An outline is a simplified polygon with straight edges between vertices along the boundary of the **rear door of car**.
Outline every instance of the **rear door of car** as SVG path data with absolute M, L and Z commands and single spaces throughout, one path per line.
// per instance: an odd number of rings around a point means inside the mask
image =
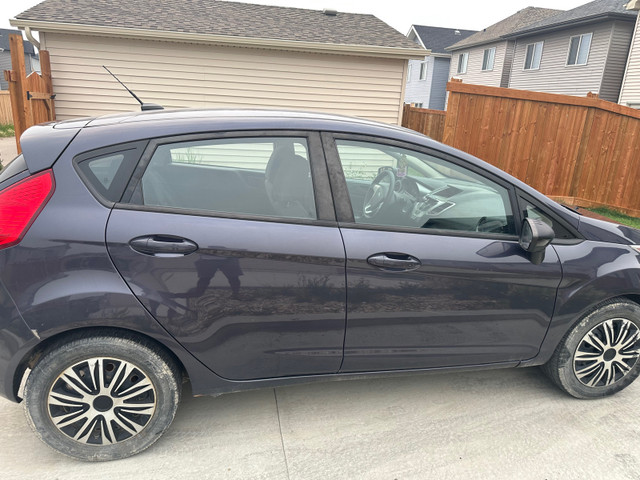
M 135 295 L 172 336 L 219 376 L 239 380 L 338 372 L 341 363 L 345 328 L 345 254 L 331 199 L 328 176 L 319 134 L 305 131 L 266 131 L 162 138 L 150 142 L 123 197 L 110 214 L 106 235 L 109 251 L 115 265 Z
M 347 325 L 342 372 L 478 365 L 504 362 L 513 364 L 536 355 L 549 325 L 561 276 L 561 265 L 553 247 L 547 247 L 545 262 L 535 266 L 517 242 L 522 215 L 517 206 L 515 190 L 508 182 L 453 157 L 433 150 L 382 138 L 326 133 L 323 137 L 330 172 L 345 172 L 330 176 L 347 257 Z M 397 202 L 378 212 L 372 207 L 365 216 L 365 199 L 383 199 L 386 187 L 369 187 L 378 174 L 389 177 L 388 170 L 394 171 Z M 412 178 L 419 178 L 424 183 L 419 192 Z

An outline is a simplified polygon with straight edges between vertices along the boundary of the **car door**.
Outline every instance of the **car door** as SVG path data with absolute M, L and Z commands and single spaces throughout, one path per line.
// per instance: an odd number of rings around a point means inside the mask
M 306 132 L 270 132 L 227 134 L 168 138 L 151 141 L 124 196 L 111 213 L 106 234 L 109 251 L 115 265 L 139 300 L 172 336 L 219 376 L 239 380 L 337 372 L 341 363 L 345 325 L 345 301 L 344 250 L 330 197 L 328 179 L 319 134 Z
M 330 170 L 343 171 L 345 175 L 332 175 L 332 187 L 336 199 L 343 201 L 336 205 L 347 257 L 347 320 L 343 372 L 477 365 L 505 362 L 512 363 L 535 356 L 548 328 L 561 275 L 560 263 L 552 247 L 547 247 L 544 261 L 538 265 L 533 264 L 518 243 L 520 217 L 513 187 L 479 168 L 465 165 L 460 160 L 433 150 L 377 138 L 323 134 Z

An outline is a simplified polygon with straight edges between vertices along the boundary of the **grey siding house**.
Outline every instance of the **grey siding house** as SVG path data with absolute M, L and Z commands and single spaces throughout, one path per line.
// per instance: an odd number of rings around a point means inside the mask
M 419 107 L 441 110 L 445 108 L 446 86 L 449 76 L 451 54 L 444 49 L 452 43 L 463 39 L 477 32 L 476 31 L 417 25 L 413 25 L 407 35 L 409 39 L 432 52 L 420 60 L 410 60 L 405 91 L 405 103 L 413 104 Z
M 8 84 L 1 72 L 12 69 L 9 36 L 11 34 L 23 35 L 20 30 L 5 29 L 0 29 L 0 90 L 8 90 Z M 26 73 L 29 74 L 34 71 L 40 71 L 39 57 L 31 43 L 23 41 Z
M 637 14 L 625 8 L 626 0 L 597 0 L 568 11 L 560 13 L 518 31 L 505 35 L 505 39 L 515 42 L 514 61 L 508 86 L 512 88 L 570 95 L 584 96 L 589 92 L 597 94 L 604 100 L 618 102 L 621 87 Z
M 544 19 L 561 12 L 560 10 L 528 7 L 503 20 L 451 45 L 446 49 L 452 53 L 449 77 L 460 78 L 466 83 L 500 87 L 507 87 L 511 71 L 515 45 L 516 41 L 503 38 L 504 36 L 539 22 Z

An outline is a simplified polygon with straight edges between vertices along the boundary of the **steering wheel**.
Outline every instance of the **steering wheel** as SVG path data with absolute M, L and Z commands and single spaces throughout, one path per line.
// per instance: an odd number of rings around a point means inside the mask
M 385 205 L 387 206 L 392 202 L 394 195 L 394 189 L 396 181 L 396 176 L 392 170 L 388 169 L 380 172 L 372 182 L 369 187 L 365 196 L 363 208 L 363 213 L 365 218 L 370 219 L 374 218 L 382 209 Z

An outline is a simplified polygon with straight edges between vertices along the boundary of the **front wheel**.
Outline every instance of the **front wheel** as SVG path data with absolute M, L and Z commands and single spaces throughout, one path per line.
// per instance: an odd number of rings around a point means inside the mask
M 168 355 L 152 346 L 129 339 L 109 336 L 93 336 L 80 338 L 53 348 L 34 367 L 27 380 L 24 392 L 24 402 L 27 418 L 38 437 L 52 448 L 66 455 L 88 461 L 102 461 L 124 458 L 140 452 L 153 444 L 172 422 L 180 399 L 179 369 Z
M 594 398 L 607 396 L 619 392 L 633 382 L 640 373 L 640 305 L 626 300 L 616 300 L 604 304 L 583 318 L 562 340 L 551 359 L 543 367 L 543 371 L 562 389 L 576 398 Z

